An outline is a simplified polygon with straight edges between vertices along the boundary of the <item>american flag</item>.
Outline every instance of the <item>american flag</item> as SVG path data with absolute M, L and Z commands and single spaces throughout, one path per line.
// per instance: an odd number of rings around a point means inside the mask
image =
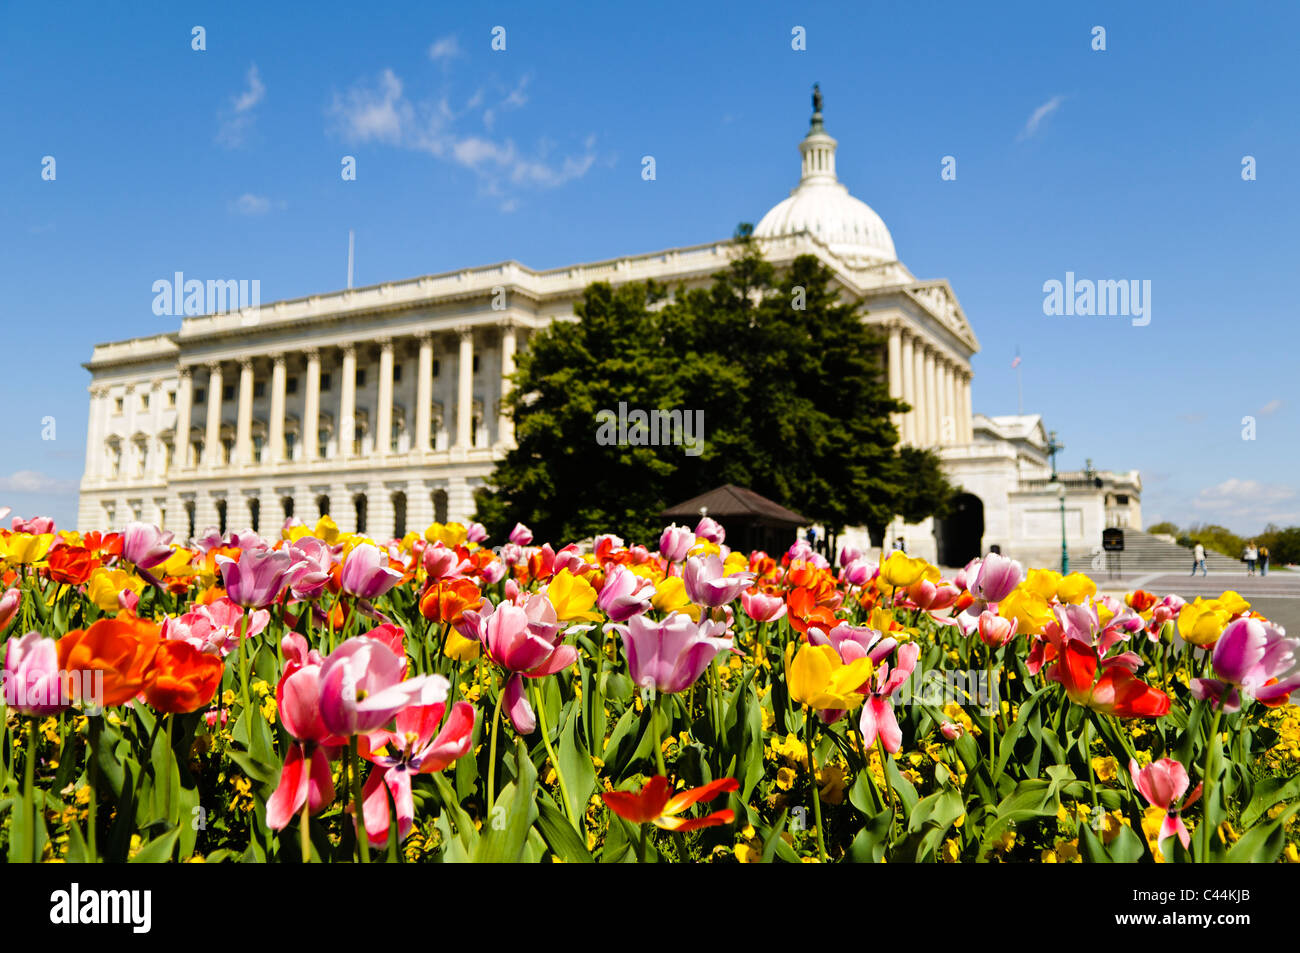
M 1019 366 L 1021 362 L 1021 358 L 1018 354 L 1013 360 L 1011 364 L 1011 368 L 1014 369 Z

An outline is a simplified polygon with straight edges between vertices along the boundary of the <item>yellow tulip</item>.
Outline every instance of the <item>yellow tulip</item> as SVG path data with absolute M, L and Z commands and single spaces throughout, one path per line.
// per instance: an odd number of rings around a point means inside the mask
M 1058 584 L 1056 592 L 1057 597 L 1062 603 L 1079 604 L 1083 602 L 1085 598 L 1095 596 L 1097 591 L 1096 584 L 1086 575 L 1080 572 L 1074 572 L 1062 578 Z
M 1063 578 L 1060 573 L 1046 569 L 1030 569 L 1021 587 L 1037 595 L 1045 601 L 1050 601 L 1057 593 Z
M 692 603 L 686 593 L 683 579 L 675 576 L 668 576 L 655 585 L 655 594 L 651 600 L 652 607 L 663 613 L 669 613 L 675 611 L 681 611 L 691 617 L 693 621 L 698 622 L 700 618 L 700 608 Z
M 54 540 L 54 534 L 43 534 L 35 535 L 27 533 L 11 533 L 5 541 L 5 554 L 10 563 L 29 564 L 37 562 L 45 556 Z
M 175 577 L 193 575 L 195 571 L 192 564 L 196 552 L 179 548 L 158 567 L 163 576 Z
M 720 545 L 698 536 L 695 543 L 688 551 L 688 556 L 706 555 L 721 555 Z
M 339 530 L 337 525 L 328 514 L 321 516 L 313 530 L 312 535 L 326 543 L 332 545 L 336 542 L 339 534 Z
M 555 608 L 559 620 L 564 621 L 576 620 L 597 621 L 601 618 L 600 613 L 592 610 L 597 598 L 597 593 L 593 586 L 582 577 L 573 575 L 567 568 L 553 577 L 546 590 L 547 597 Z
M 904 588 L 913 584 L 925 576 L 931 565 L 922 557 L 908 557 L 900 550 L 895 550 L 881 563 L 880 580 L 891 587 Z
M 480 655 L 481 643 L 477 640 L 473 640 L 466 638 L 453 628 L 448 631 L 448 635 L 444 651 L 444 655 L 457 661 L 470 661 L 475 659 Z
M 1030 634 L 1041 635 L 1046 625 L 1054 620 L 1055 616 L 1046 598 L 1022 584 L 1010 593 L 998 606 L 998 613 L 1005 619 L 1018 621 L 1018 632 Z
M 791 698 L 815 710 L 838 709 L 850 710 L 862 703 L 864 699 L 857 691 L 871 676 L 874 666 L 869 658 L 863 657 L 848 665 L 844 664 L 837 651 L 830 645 L 804 645 L 796 656 L 793 641 L 787 647 L 785 655 L 786 679 Z
M 739 552 L 731 552 L 724 562 L 724 570 L 727 575 L 748 571 L 749 565 L 748 557 L 744 554 Z
M 121 592 L 129 589 L 138 594 L 142 591 L 145 585 L 143 580 L 123 570 L 111 570 L 101 567 L 94 570 L 87 582 L 86 592 L 89 597 L 102 611 L 111 612 L 119 608 L 118 597 Z
M 1232 616 L 1231 612 L 1223 607 L 1218 600 L 1205 600 L 1198 596 L 1194 602 L 1184 605 L 1178 617 L 1178 630 L 1183 640 L 1192 645 L 1204 647 L 1216 643 Z
M 1250 611 L 1250 604 L 1237 591 L 1229 590 L 1223 593 L 1217 601 L 1221 607 L 1233 616 L 1244 615 Z
M 467 541 L 468 529 L 462 524 L 454 522 L 443 524 L 434 522 L 425 531 L 425 538 L 429 543 L 439 542 L 450 548 L 462 545 Z

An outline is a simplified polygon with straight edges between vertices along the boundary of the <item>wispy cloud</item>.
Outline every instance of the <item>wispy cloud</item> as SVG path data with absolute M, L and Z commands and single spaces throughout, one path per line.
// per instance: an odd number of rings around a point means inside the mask
M 429 59 L 435 62 L 441 62 L 445 69 L 451 61 L 462 54 L 457 37 L 453 34 L 438 39 L 431 44 L 428 50 Z
M 260 76 L 257 66 L 253 63 L 246 74 L 246 88 L 232 99 L 230 107 L 221 113 L 221 122 L 217 137 L 218 142 L 228 148 L 236 148 L 243 144 L 254 120 L 254 110 L 265 98 L 266 88 Z
M 53 494 L 68 493 L 77 489 L 78 484 L 74 481 L 55 478 L 38 471 L 28 470 L 19 470 L 7 476 L 0 476 L 0 492 L 9 493 L 30 493 Z
M 447 96 L 416 102 L 407 96 L 403 82 L 392 69 L 384 69 L 373 85 L 356 85 L 335 96 L 328 112 L 339 136 L 352 143 L 375 142 L 424 153 L 473 171 L 486 193 L 501 200 L 502 211 L 510 211 L 517 206 L 517 198 L 507 193 L 513 188 L 554 188 L 584 176 L 596 161 L 594 135 L 588 135 L 579 148 L 557 156 L 554 144 L 543 140 L 531 149 L 518 145 L 513 138 L 494 135 L 494 126 L 503 112 L 519 110 L 528 103 L 527 87 L 532 76 L 524 76 L 512 87 L 498 90 L 489 107 L 483 105 L 490 97 L 479 88 L 458 108 L 453 107 Z M 482 132 L 469 128 L 476 118 L 483 124 Z
M 1260 408 L 1259 413 L 1262 416 L 1270 416 L 1283 408 L 1285 402 L 1279 398 L 1270 401 Z
M 1231 478 L 1216 485 L 1202 489 L 1192 500 L 1193 508 L 1212 521 L 1227 526 L 1237 532 L 1251 532 L 1271 522 L 1287 525 L 1300 522 L 1300 490 L 1283 484 L 1263 483 L 1255 480 Z
M 1205 421 L 1207 414 L 1195 412 L 1179 413 L 1177 418 L 1190 424 L 1197 424 Z
M 230 210 L 243 216 L 258 216 L 266 214 L 273 208 L 282 210 L 288 206 L 284 200 L 273 202 L 269 197 L 257 195 L 252 193 L 245 193 L 230 203 Z
M 1028 119 L 1017 138 L 1017 142 L 1033 137 L 1038 131 L 1043 121 L 1059 109 L 1064 101 L 1064 96 L 1056 95 L 1035 109 Z

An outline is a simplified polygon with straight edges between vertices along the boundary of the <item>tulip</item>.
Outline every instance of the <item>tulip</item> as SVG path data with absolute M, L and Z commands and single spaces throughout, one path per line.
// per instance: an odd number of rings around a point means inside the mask
M 4 663 L 3 698 L 6 706 L 24 715 L 39 717 L 57 714 L 69 707 L 70 701 L 64 688 L 59 669 L 57 643 L 52 639 L 43 638 L 38 632 L 32 631 L 19 638 L 11 638 L 7 644 Z
M 1157 842 L 1176 835 L 1186 850 L 1190 846 L 1190 835 L 1179 813 L 1198 799 L 1203 787 L 1199 783 L 1187 799 L 1182 799 L 1190 782 L 1186 770 L 1179 761 L 1169 758 L 1163 758 L 1140 769 L 1135 759 L 1129 761 L 1129 771 L 1135 787 L 1149 803 L 1165 812 L 1165 817 L 1159 831 Z
M 391 590 L 402 578 L 402 573 L 389 567 L 387 557 L 376 545 L 366 543 L 353 548 L 344 562 L 341 577 L 341 586 L 344 591 L 362 600 L 373 601 Z
M 597 598 L 597 605 L 608 617 L 612 622 L 621 623 L 649 609 L 654 591 L 654 585 L 652 581 L 633 572 L 624 566 L 615 566 L 606 576 L 604 584 Z
M 220 657 L 204 653 L 184 641 L 165 640 L 159 646 L 145 675 L 144 690 L 146 701 L 159 712 L 178 714 L 190 713 L 209 703 L 219 688 L 224 672 L 224 665 Z
M 725 574 L 722 560 L 716 555 L 690 557 L 686 562 L 683 577 L 687 593 L 692 602 L 706 608 L 722 606 L 734 601 L 741 592 L 753 585 L 756 575 L 752 572 L 738 572 L 729 575 Z
M 719 652 L 732 650 L 735 644 L 722 623 L 708 622 L 696 623 L 683 613 L 677 611 L 658 623 L 640 615 L 630 617 L 627 625 L 607 624 L 604 631 L 617 631 L 622 639 L 632 681 L 638 686 L 672 694 L 684 691 L 698 680 Z
M 1254 618 L 1244 617 L 1231 622 L 1225 629 L 1214 647 L 1211 657 L 1216 679 L 1194 679 L 1190 686 L 1193 695 L 1200 699 L 1211 698 L 1222 705 L 1222 710 L 1230 712 L 1240 710 L 1242 697 L 1253 698 L 1270 707 L 1286 704 L 1294 693 L 1300 690 L 1300 640 L 1287 636 L 1281 628 Z
M 72 586 L 81 585 L 87 581 L 94 569 L 98 568 L 100 564 L 97 558 L 83 547 L 65 545 L 51 550 L 48 559 L 49 576 L 53 581 Z
M 508 537 L 510 543 L 520 546 L 527 546 L 531 544 L 534 537 L 532 531 L 528 527 L 521 523 L 517 523 L 511 531 Z
M 874 674 L 862 712 L 859 725 L 864 746 L 869 748 L 878 737 L 883 748 L 890 753 L 897 753 L 901 748 L 902 734 L 893 709 L 892 694 L 911 677 L 920 653 L 920 646 L 915 643 L 905 643 L 898 648 L 896 664 L 891 668 L 887 662 L 882 664 Z
M 603 792 L 601 798 L 613 813 L 635 824 L 651 823 L 664 830 L 683 832 L 730 823 L 734 820 L 734 812 L 729 808 L 697 818 L 683 818 L 678 816 L 695 803 L 711 801 L 722 794 L 739 790 L 739 782 L 733 778 L 719 779 L 702 786 L 672 794 L 667 778 L 660 774 L 651 777 L 637 794 L 624 791 Z
M 1197 597 L 1194 603 L 1184 604 L 1178 615 L 1178 630 L 1184 641 L 1199 647 L 1211 646 L 1218 640 L 1232 616 L 1231 611 L 1220 604 L 1218 600 L 1207 600 Z
M 44 558 L 54 541 L 53 534 L 38 534 L 16 531 L 3 540 L 5 554 L 11 563 L 26 565 L 40 561 Z
M 725 540 L 725 530 L 720 524 L 708 516 L 703 516 L 697 525 L 694 532 L 695 536 L 706 540 L 720 546 Z
M 765 623 L 779 620 L 787 614 L 787 607 L 781 595 L 765 593 L 760 591 L 747 589 L 741 592 L 740 598 L 743 611 L 753 620 L 760 623 Z
M 1022 586 L 997 602 L 997 613 L 1005 618 L 1016 622 L 1018 632 L 1033 635 L 1041 635 L 1046 627 L 1054 621 L 1056 617 L 1049 602 L 1032 590 Z
M 121 705 L 137 697 L 144 686 L 146 673 L 159 644 L 159 627 L 153 623 L 124 614 L 115 618 L 98 620 L 85 630 L 72 630 L 57 641 L 59 668 L 65 672 L 79 674 L 83 687 L 89 678 L 102 679 L 104 697 L 96 700 L 106 708 Z
M 786 648 L 786 680 L 790 698 L 815 710 L 833 709 L 842 711 L 856 708 L 863 700 L 861 690 L 870 678 L 873 668 L 872 661 L 864 656 L 846 665 L 832 645 L 805 645 L 795 655 L 795 646 L 792 641 Z
M 487 531 L 483 524 L 478 522 L 471 522 L 466 529 L 466 542 L 482 544 L 489 538 Z
M 388 839 L 390 824 L 389 793 L 397 810 L 398 840 L 404 839 L 410 833 L 414 817 L 414 802 L 411 786 L 411 776 L 441 771 L 471 750 L 476 711 L 469 703 L 459 702 L 453 706 L 445 725 L 438 731 L 446 708 L 445 703 L 409 707 L 396 714 L 395 732 L 378 731 L 366 736 L 362 756 L 376 766 L 371 772 L 363 791 L 363 809 L 366 832 L 372 844 L 380 846 Z
M 22 596 L 21 590 L 10 587 L 0 597 L 0 632 L 4 631 L 12 621 L 21 606 Z
M 1058 585 L 1057 592 L 1057 597 L 1061 602 L 1077 604 L 1082 602 L 1087 598 L 1095 596 L 1097 591 L 1096 583 L 1082 572 L 1075 572 L 1063 577 Z
M 420 600 L 420 613 L 431 622 L 459 625 L 467 610 L 477 609 L 483 602 L 480 590 L 470 579 L 462 577 L 440 581 L 428 586 Z
M 879 579 L 889 586 L 897 588 L 906 588 L 925 576 L 929 564 L 925 559 L 918 557 L 909 557 L 900 550 L 894 550 L 881 562 Z
M 936 582 L 927 578 L 922 578 L 907 588 L 908 598 L 919 608 L 928 612 L 937 612 L 951 607 L 956 601 L 961 592 L 955 586 Z
M 1021 582 L 1024 575 L 1023 568 L 1019 562 L 992 552 L 981 561 L 978 574 L 970 586 L 970 591 L 977 599 L 986 603 L 999 603 L 1009 595 Z
M 597 599 L 597 593 L 593 586 L 583 578 L 575 575 L 568 568 L 557 571 L 545 590 L 547 599 L 552 603 L 560 620 L 580 620 L 594 621 L 600 618 L 599 613 L 592 611 Z
M 696 535 L 690 528 L 672 524 L 664 529 L 659 540 L 659 554 L 669 563 L 677 563 L 685 559 L 689 550 L 695 543 Z
M 946 739 L 951 741 L 959 739 L 965 732 L 964 726 L 959 723 L 944 721 L 940 727 L 941 732 Z
M 266 803 L 267 826 L 280 831 L 305 805 L 310 814 L 318 813 L 331 803 L 335 793 L 327 752 L 322 746 L 342 744 L 344 740 L 331 735 L 321 716 L 321 693 L 320 674 L 322 662 L 318 652 L 308 649 L 306 640 L 296 633 L 284 636 L 281 644 L 287 667 L 276 688 L 277 708 L 281 721 L 294 740 L 289 749 L 276 789 Z M 308 855 L 309 843 L 304 825 L 304 857 Z
M 347 639 L 325 659 L 321 667 L 321 715 L 326 728 L 335 735 L 347 737 L 371 732 L 383 726 L 405 707 L 415 704 L 428 705 L 445 701 L 450 683 L 441 675 L 424 675 L 403 681 L 407 663 L 381 641 L 363 636 Z
M 173 537 L 172 533 L 164 533 L 156 526 L 139 522 L 132 522 L 127 525 L 122 534 L 122 557 L 141 569 L 148 570 L 166 561 L 172 554 L 171 544 Z
M 53 519 L 48 517 L 35 517 L 28 519 L 15 517 L 12 522 L 12 528 L 15 533 L 25 533 L 40 536 L 53 534 L 55 530 L 55 524 Z
M 866 558 L 859 558 L 850 562 L 843 570 L 843 579 L 849 586 L 864 586 L 874 577 L 876 569 Z
M 980 614 L 978 621 L 978 631 L 980 639 L 991 649 L 996 649 L 1004 646 L 1014 637 L 1018 623 L 1014 620 L 1009 620 L 990 610 L 986 610 Z
M 846 568 L 854 562 L 862 558 L 864 554 L 857 547 L 845 545 L 840 551 L 838 560 L 842 568 Z
M 1168 713 L 1171 703 L 1169 696 L 1135 677 L 1129 666 L 1135 664 L 1135 660 L 1119 658 L 1101 660 L 1094 648 L 1076 639 L 1066 639 L 1059 650 L 1052 677 L 1061 682 L 1072 702 L 1086 706 L 1101 713 L 1123 718 L 1158 718 Z M 1097 677 L 1099 667 L 1102 675 Z
M 439 580 L 457 573 L 469 568 L 469 564 L 462 561 L 459 553 L 454 549 L 449 548 L 440 543 L 436 542 L 425 547 L 421 556 L 421 563 L 430 579 Z
M 263 608 L 274 603 L 293 567 L 291 554 L 283 551 L 264 550 L 258 551 L 242 550 L 237 560 L 220 554 L 216 558 L 228 597 L 241 606 L 248 608 Z

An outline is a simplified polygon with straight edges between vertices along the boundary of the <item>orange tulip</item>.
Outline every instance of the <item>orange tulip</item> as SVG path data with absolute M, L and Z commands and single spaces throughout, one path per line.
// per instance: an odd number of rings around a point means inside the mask
M 144 686 L 145 676 L 159 644 L 159 627 L 130 613 L 122 613 L 116 618 L 98 620 L 88 630 L 72 630 L 58 640 L 59 667 L 63 672 L 83 672 L 82 684 L 90 684 L 85 681 L 86 674 L 98 671 L 103 673 L 104 696 L 100 701 L 106 707 L 121 705 L 135 698 Z
M 62 546 L 48 554 L 49 576 L 53 581 L 70 585 L 79 585 L 87 581 L 92 571 L 101 564 L 86 548 L 75 546 Z
M 458 624 L 466 610 L 477 609 L 482 603 L 481 592 L 473 582 L 465 577 L 439 581 L 428 588 L 420 600 L 420 612 L 427 619 L 437 623 Z
M 147 702 L 159 712 L 182 714 L 192 712 L 210 702 L 219 688 L 224 671 L 224 664 L 219 657 L 202 652 L 186 642 L 175 640 L 166 640 L 160 643 L 145 677 L 144 691 Z

